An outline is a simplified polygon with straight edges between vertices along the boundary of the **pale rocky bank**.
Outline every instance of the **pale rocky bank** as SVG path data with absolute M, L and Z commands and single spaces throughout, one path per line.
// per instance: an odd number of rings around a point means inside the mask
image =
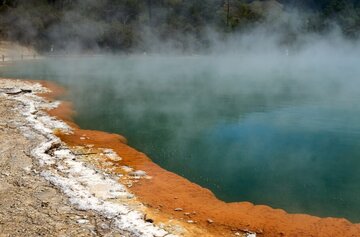
M 185 233 L 180 226 L 163 225 L 160 227 L 153 224 L 151 220 L 146 219 L 145 208 L 127 189 L 124 185 L 118 182 L 119 177 L 98 169 L 89 162 L 85 162 L 82 156 L 85 148 L 71 149 L 53 134 L 55 130 L 71 134 L 71 128 L 64 123 L 49 116 L 45 111 L 56 107 L 59 103 L 49 101 L 35 94 L 44 93 L 48 90 L 39 84 L 16 80 L 0 79 L 0 236 L 137 236 L 175 236 L 177 231 L 180 235 Z M 105 149 L 91 154 L 106 156 L 110 159 L 122 159 L 110 150 Z

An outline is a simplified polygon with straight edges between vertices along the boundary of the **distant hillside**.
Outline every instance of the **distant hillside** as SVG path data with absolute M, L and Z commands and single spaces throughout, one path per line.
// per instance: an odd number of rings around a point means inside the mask
M 33 46 L 37 49 L 46 52 L 65 50 L 95 51 L 144 51 L 154 46 L 155 42 L 170 45 L 184 51 L 190 50 L 203 50 L 210 46 L 211 42 L 208 35 L 209 29 L 224 37 L 237 33 L 242 33 L 263 25 L 270 30 L 274 27 L 277 32 L 281 32 L 289 39 L 288 44 L 299 36 L 309 33 L 321 34 L 332 29 L 334 23 L 338 25 L 346 37 L 358 39 L 360 30 L 360 0 L 264 0 L 145 0 L 17 0 L 0 1 L 0 38 L 4 40 L 17 41 L 23 44 Z M 302 32 L 294 32 L 291 21 L 283 19 L 290 16 L 295 9 L 306 14 L 297 14 L 297 26 Z

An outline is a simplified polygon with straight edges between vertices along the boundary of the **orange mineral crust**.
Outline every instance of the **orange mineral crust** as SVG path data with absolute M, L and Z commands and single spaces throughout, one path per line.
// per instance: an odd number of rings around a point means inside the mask
M 137 197 L 143 203 L 150 209 L 155 221 L 167 218 L 174 218 L 183 222 L 184 226 L 195 225 L 206 233 L 200 236 L 235 236 L 242 233 L 250 232 L 255 233 L 259 236 L 294 236 L 335 237 L 360 236 L 360 224 L 354 224 L 344 219 L 334 218 L 323 218 L 302 214 L 288 214 L 283 210 L 261 205 L 254 205 L 248 202 L 226 203 L 218 199 L 208 190 L 180 176 L 165 170 L 154 163 L 144 154 L 126 144 L 126 139 L 120 135 L 97 131 L 80 129 L 70 118 L 74 113 L 70 103 L 62 103 L 59 107 L 49 112 L 49 114 L 67 122 L 74 130 L 74 134 L 57 134 L 61 139 L 70 146 L 93 145 L 98 148 L 112 148 L 123 160 L 118 163 L 119 167 L 125 165 L 147 172 L 151 179 L 143 179 L 133 185 L 130 189 Z M 54 92 L 46 95 L 46 98 L 52 98 L 65 91 L 53 84 L 41 83 L 49 88 Z

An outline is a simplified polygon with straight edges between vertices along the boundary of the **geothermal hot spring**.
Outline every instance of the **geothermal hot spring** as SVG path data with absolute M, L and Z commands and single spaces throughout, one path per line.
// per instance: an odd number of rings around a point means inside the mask
M 68 88 L 69 92 L 65 99 L 72 101 L 77 112 L 75 120 L 82 128 L 101 130 L 124 135 L 132 146 L 145 153 L 157 164 L 211 190 L 220 199 L 228 202 L 247 201 L 284 209 L 291 213 L 305 213 L 325 217 L 343 217 L 355 222 L 360 222 L 360 64 L 355 54 L 342 53 L 322 54 L 315 51 L 307 51 L 300 54 L 266 54 L 261 56 L 236 54 L 231 55 L 185 56 L 137 55 L 79 58 L 57 58 L 17 63 L 0 69 L 2 77 L 43 79 L 54 81 Z

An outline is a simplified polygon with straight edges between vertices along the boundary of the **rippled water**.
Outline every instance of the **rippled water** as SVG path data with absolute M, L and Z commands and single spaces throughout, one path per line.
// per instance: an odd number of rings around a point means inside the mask
M 265 204 L 292 212 L 298 212 L 326 216 L 344 217 L 354 221 L 360 221 L 360 71 L 356 59 L 334 60 L 324 63 L 314 60 L 302 61 L 298 59 L 280 58 L 274 61 L 270 58 L 256 59 L 236 57 L 195 56 L 191 57 L 134 56 L 112 57 L 52 59 L 34 62 L 26 62 L 0 69 L 2 76 L 53 80 L 70 88 L 69 98 L 75 105 L 77 111 L 76 122 L 84 128 L 103 130 L 122 134 L 128 138 L 129 144 L 148 154 L 156 163 L 197 183 L 212 190 L 221 199 L 227 201 L 249 201 L 259 204 Z

